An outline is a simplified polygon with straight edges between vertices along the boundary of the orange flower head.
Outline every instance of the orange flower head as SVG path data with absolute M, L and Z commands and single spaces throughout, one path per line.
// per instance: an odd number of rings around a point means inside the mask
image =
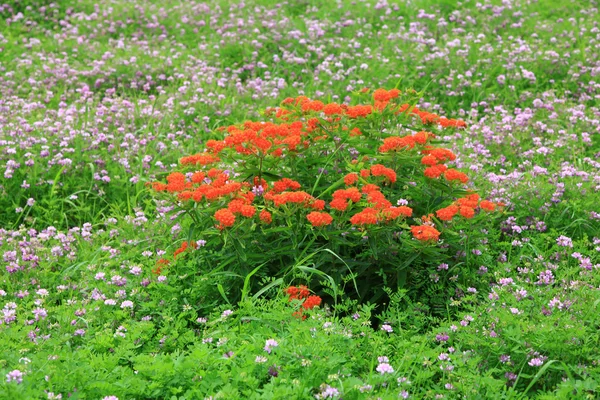
M 452 181 L 457 180 L 464 184 L 468 182 L 468 178 L 467 175 L 454 169 L 448 169 L 448 170 L 444 172 L 444 176 L 448 181 Z
M 357 181 L 358 183 L 359 178 L 358 174 L 354 173 L 348 173 L 344 178 L 344 183 L 348 186 L 354 185 Z
M 308 297 L 303 301 L 302 308 L 307 309 L 312 309 L 320 305 L 322 301 L 322 299 L 318 296 L 313 295 Z
M 219 222 L 221 227 L 230 227 L 234 225 L 236 218 L 234 214 L 228 209 L 221 209 L 217 211 L 216 211 L 214 215 L 215 219 Z
M 365 208 L 365 209 L 351 217 L 350 222 L 354 225 L 372 225 L 377 224 L 378 220 L 377 215 L 377 210 L 370 208 Z
M 484 200 L 480 202 L 480 207 L 485 210 L 490 211 L 494 211 L 496 207 L 496 204 L 487 200 Z
M 468 219 L 473 218 L 475 214 L 475 210 L 473 208 L 462 206 L 464 207 L 460 207 L 460 215 Z
M 323 111 L 326 115 L 340 115 L 344 112 L 342 108 L 339 104 L 335 103 L 331 103 L 324 106 Z
M 332 223 L 333 219 L 333 218 L 330 214 L 323 212 L 312 212 L 307 215 L 307 217 L 308 221 L 315 227 L 319 227 L 328 225 Z
M 272 215 L 269 211 L 265 210 L 262 210 L 259 215 L 261 221 L 266 224 L 270 224 L 272 221 Z
M 249 218 L 253 217 L 255 215 L 256 211 L 255 207 L 250 205 L 243 205 L 241 208 L 241 213 L 243 217 Z
M 421 160 L 421 164 L 429 166 L 433 166 L 437 164 L 438 163 L 438 159 L 435 157 L 431 155 L 425 155 Z
M 376 164 L 371 167 L 371 173 L 375 176 L 384 176 L 392 183 L 393 183 L 397 180 L 396 172 L 390 168 L 388 168 L 380 164 Z
M 363 188 L 361 189 L 362 193 L 369 193 L 373 191 L 380 191 L 380 187 L 374 184 L 367 184 L 361 187 Z
M 411 230 L 413 237 L 421 241 L 439 241 L 440 232 L 433 227 L 428 225 L 423 225 L 421 226 L 411 226 Z
M 204 179 L 206 178 L 206 174 L 204 172 L 198 171 L 193 174 L 191 180 L 194 183 L 203 183 Z
M 330 206 L 334 209 L 340 211 L 345 211 L 349 205 L 348 201 L 342 198 L 334 198 L 334 200 L 330 202 Z
M 387 102 L 388 101 L 392 98 L 390 94 L 387 90 L 383 89 L 378 89 L 373 92 L 373 97 L 375 101 L 383 102 Z
M 436 211 L 436 214 L 439 219 L 443 221 L 448 221 L 452 220 L 455 215 L 459 212 L 459 207 L 455 205 L 451 205 L 449 206 Z
M 446 165 L 440 164 L 438 165 L 432 166 L 425 169 L 424 174 L 426 177 L 434 179 L 435 178 L 439 178 L 447 169 Z
M 305 285 L 301 285 L 297 287 L 291 286 L 285 290 L 286 294 L 289 296 L 289 300 L 301 299 L 305 299 L 306 298 L 310 295 L 310 291 L 308 289 Z

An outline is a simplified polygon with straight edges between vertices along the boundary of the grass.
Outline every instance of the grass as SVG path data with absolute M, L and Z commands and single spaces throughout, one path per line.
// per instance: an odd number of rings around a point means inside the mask
M 393 398 L 590 399 L 599 397 L 598 329 L 600 228 L 597 201 L 600 167 L 597 3 L 589 2 L 414 1 L 409 4 L 367 0 L 351 2 L 250 0 L 246 2 L 114 1 L 14 2 L 0 9 L 0 247 L 3 263 L 0 291 L 1 398 L 139 399 L 258 398 Z M 334 243 L 317 253 L 306 253 L 312 236 L 302 239 L 283 276 L 270 276 L 256 262 L 285 242 L 285 226 L 274 242 L 257 244 L 248 239 L 257 227 L 230 236 L 236 250 L 222 256 L 211 231 L 189 231 L 190 224 L 147 186 L 147 182 L 164 181 L 182 156 L 202 152 L 208 140 L 222 137 L 219 127 L 265 118 L 264 110 L 299 94 L 327 102 L 344 102 L 366 87 L 423 91 L 418 107 L 469 123 L 467 130 L 439 131 L 436 145 L 448 147 L 459 156 L 453 166 L 470 175 L 469 185 L 485 197 L 508 205 L 498 218 L 442 235 L 446 243 L 456 239 L 464 246 L 447 270 L 432 261 L 417 274 L 417 260 L 436 258 L 435 249 L 401 260 L 397 280 L 411 285 L 386 292 L 383 300 L 360 303 L 353 294 L 362 283 L 356 276 L 378 253 L 356 260 L 343 259 Z M 288 301 L 282 289 L 306 282 L 325 299 L 320 307 L 306 312 L 306 320 L 291 316 L 301 304 Z M 173 260 L 172 253 L 189 239 L 209 242 L 192 256 Z M 161 273 L 153 273 L 162 257 L 173 261 Z M 435 208 L 440 199 L 430 198 L 426 208 Z M 270 351 L 264 350 L 268 339 L 278 342 Z M 388 363 L 394 372 L 379 372 Z

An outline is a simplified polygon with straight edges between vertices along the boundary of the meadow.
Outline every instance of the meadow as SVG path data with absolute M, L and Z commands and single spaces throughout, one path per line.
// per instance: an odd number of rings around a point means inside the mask
M 147 1 L 135 0 L 15 0 L 0 7 L 0 399 L 519 399 L 600 399 L 600 18 L 597 0 L 347 0 Z

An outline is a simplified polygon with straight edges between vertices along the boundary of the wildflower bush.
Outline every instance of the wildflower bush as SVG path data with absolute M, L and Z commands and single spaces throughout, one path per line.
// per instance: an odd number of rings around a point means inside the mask
M 479 232 L 489 227 L 497 204 L 483 199 L 468 186 L 468 176 L 451 165 L 457 156 L 437 141 L 438 129 L 462 129 L 467 125 L 463 121 L 445 118 L 419 109 L 414 105 L 420 95 L 413 90 L 379 89 L 360 93 L 359 99 L 367 101 L 357 105 L 326 103 L 301 96 L 285 99 L 279 108 L 265 110 L 263 122 L 250 121 L 217 129 L 214 139 L 207 140 L 203 151 L 180 159 L 181 170 L 168 175 L 165 182 L 154 182 L 151 187 L 176 203 L 179 217 L 188 219 L 188 235 L 173 255 L 174 267 L 163 268 L 168 260 L 160 260 L 160 272 L 172 269 L 180 276 L 183 268 L 188 279 L 209 279 L 208 284 L 216 285 L 227 301 L 235 301 L 248 291 L 260 292 L 284 282 L 300 280 L 336 301 L 339 293 L 361 302 L 380 303 L 386 298 L 385 289 L 407 289 L 411 296 L 432 306 L 437 314 L 446 312 L 446 303 L 453 297 L 463 297 L 468 287 L 477 286 L 473 271 L 476 266 L 468 260 L 454 262 L 457 254 L 482 251 Z M 453 280 L 438 280 L 429 277 L 441 274 L 455 276 Z

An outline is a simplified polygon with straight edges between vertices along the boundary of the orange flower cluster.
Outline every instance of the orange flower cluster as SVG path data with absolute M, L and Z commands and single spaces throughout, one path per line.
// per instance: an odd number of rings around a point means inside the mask
M 384 89 L 380 88 L 381 89 L 376 89 L 373 93 L 373 99 L 377 102 L 387 102 L 398 97 L 401 93 L 401 91 L 397 89 L 393 89 L 388 91 Z
M 296 299 L 304 299 L 310 295 L 310 292 L 306 285 L 301 285 L 297 287 L 291 286 L 285 290 L 288 296 L 290 301 Z
M 335 190 L 326 212 L 326 202 L 303 190 L 301 183 L 286 177 L 270 183 L 261 178 L 274 175 L 266 173 L 243 182 L 235 180 L 230 174 L 211 166 L 221 161 L 222 153 L 232 151 L 244 156 L 258 157 L 261 167 L 269 168 L 286 160 L 290 153 L 308 149 L 320 140 L 333 140 L 333 132 L 344 132 L 345 138 L 363 135 L 354 120 L 379 112 L 406 113 L 417 116 L 426 124 L 434 123 L 446 127 L 466 127 L 463 121 L 446 119 L 400 102 L 399 97 L 402 93 L 398 90 L 377 89 L 372 94 L 373 103 L 352 106 L 334 103 L 328 104 L 302 96 L 285 99 L 279 108 L 269 110 L 269 115 L 280 118 L 279 122 L 248 122 L 218 129 L 223 132 L 223 140 L 207 140 L 205 152 L 181 158 L 180 165 L 202 167 L 200 171 L 186 173 L 174 172 L 167 176 L 166 183 L 155 182 L 150 185 L 157 191 L 165 191 L 176 195 L 178 200 L 218 204 L 214 216 L 217 229 L 229 228 L 241 220 L 254 218 L 262 224 L 271 224 L 283 206 L 294 207 L 294 211 L 306 212 L 306 219 L 315 228 L 330 226 L 337 217 L 335 212 L 345 212 L 355 207 L 344 222 L 363 227 L 368 225 L 383 224 L 399 219 L 412 217 L 413 209 L 405 206 L 393 206 L 381 190 L 394 189 L 398 178 L 395 170 L 382 164 L 374 164 L 347 174 L 342 179 L 347 188 Z M 379 148 L 379 153 L 387 153 L 413 150 L 420 154 L 425 176 L 434 179 L 442 177 L 451 182 L 457 181 L 463 184 L 468 181 L 468 176 L 444 164 L 456 160 L 456 155 L 447 149 L 434 147 L 429 143 L 436 135 L 424 130 L 410 135 L 386 137 Z M 450 221 L 457 215 L 472 219 L 478 208 L 493 211 L 498 205 L 469 195 L 434 213 L 441 221 Z M 413 237 L 425 241 L 438 241 L 440 233 L 433 226 L 430 215 L 420 225 L 411 227 Z M 175 256 L 184 252 L 190 244 L 184 242 L 181 248 L 175 251 Z M 353 165 L 369 163 L 369 157 L 353 161 Z M 287 213 L 292 208 L 282 210 Z
M 310 208 L 318 210 L 322 210 L 326 203 L 322 200 L 318 200 L 306 192 L 304 191 L 288 191 L 278 194 L 270 191 L 264 194 L 264 199 L 268 201 L 272 201 L 275 206 L 278 207 L 288 204 L 297 204 L 305 208 Z
M 152 268 L 152 273 L 156 275 L 160 275 L 162 272 L 163 268 L 169 264 L 170 263 L 169 260 L 162 258 L 157 261 L 156 266 L 153 270 Z
M 468 178 L 469 179 L 467 175 L 454 169 L 449 169 L 444 172 L 444 177 L 449 181 L 453 181 L 457 180 L 464 184 L 468 182 Z
M 156 182 L 152 183 L 153 189 L 157 191 L 167 191 L 171 193 L 177 193 L 180 200 L 193 200 L 198 202 L 204 199 L 211 201 L 227 197 L 234 197 L 239 195 L 249 197 L 253 193 L 242 193 L 242 189 L 249 190 L 249 184 L 244 185 L 238 182 L 229 182 L 229 175 L 220 170 L 212 168 L 206 175 L 204 172 L 197 172 L 193 174 L 189 182 L 184 174 L 177 172 L 170 174 L 167 178 L 167 184 Z M 211 183 L 203 183 L 207 175 Z
M 236 220 L 236 216 L 228 209 L 220 209 L 215 212 L 214 216 L 216 220 L 220 223 L 219 228 L 222 229 L 226 227 L 230 227 L 233 226 Z
M 266 224 L 270 224 L 272 221 L 272 215 L 269 211 L 265 210 L 262 210 L 259 215 L 260 220 L 264 223 Z
M 372 113 L 373 109 L 372 106 L 368 105 L 355 105 L 357 106 L 352 106 L 348 107 L 346 111 L 346 115 L 350 118 L 354 118 L 365 117 Z
M 312 212 L 307 215 L 307 217 L 308 221 L 313 225 L 311 226 L 318 227 L 325 226 L 331 224 L 333 220 L 333 217 L 329 214 L 325 212 Z
M 379 223 L 386 222 L 403 217 L 412 217 L 412 208 L 404 206 L 395 207 L 391 206 L 381 209 L 371 207 L 367 207 L 352 216 L 350 222 L 354 225 L 374 225 Z
M 303 315 L 303 310 L 307 310 L 312 309 L 320 305 L 322 301 L 320 297 L 315 295 L 311 295 L 307 287 L 303 285 L 297 286 L 299 287 L 292 286 L 286 289 L 285 291 L 288 296 L 288 301 L 298 300 L 302 301 L 301 309 L 298 311 L 293 313 L 294 316 L 302 318 L 303 320 L 306 319 L 306 315 Z
M 311 100 L 305 96 L 299 96 L 295 98 L 287 98 L 281 103 L 282 107 L 276 111 L 276 117 L 286 117 L 294 112 L 283 106 L 293 106 L 298 108 L 302 113 L 321 112 L 328 116 L 346 116 L 352 119 L 363 118 L 370 114 L 375 110 L 382 111 L 387 108 L 393 111 L 397 114 L 405 112 L 410 109 L 410 114 L 419 117 L 422 123 L 427 124 L 437 124 L 444 128 L 452 127 L 455 128 L 465 128 L 466 124 L 463 120 L 450 119 L 412 107 L 408 104 L 399 104 L 393 101 L 398 98 L 401 93 L 398 89 L 387 90 L 379 88 L 373 92 L 373 105 L 365 105 L 347 106 L 343 104 L 331 103 L 326 105 L 320 101 Z M 368 92 L 369 88 L 362 92 Z
M 427 124 L 438 124 L 445 128 L 449 127 L 460 128 L 464 128 L 467 126 L 465 122 L 461 120 L 451 119 L 445 118 L 433 113 L 431 113 L 421 110 L 415 107 L 411 110 L 411 114 L 417 115 L 421 119 L 422 123 Z M 408 110 L 408 105 L 404 105 L 399 108 L 403 111 Z M 401 109 L 405 106 L 407 106 L 404 110 Z
M 195 249 L 197 248 L 197 243 L 195 242 L 190 242 L 184 241 L 180 247 L 176 250 L 175 251 L 173 256 L 175 258 L 180 254 L 187 250 L 188 248 L 188 246 Z
M 323 109 L 324 114 L 329 116 L 336 115 L 341 115 L 343 114 L 345 109 L 340 105 L 336 103 L 331 103 L 326 105 L 325 105 Z
M 480 197 L 477 193 L 473 193 L 461 198 L 457 199 L 454 204 L 438 210 L 436 212 L 436 216 L 443 221 L 451 221 L 455 215 L 459 214 L 465 218 L 469 219 L 474 217 L 475 213 L 475 209 L 479 206 L 479 208 L 489 211 L 493 211 L 499 204 L 496 204 L 487 200 L 483 200 L 479 203 Z
M 330 207 L 336 210 L 341 211 L 345 211 L 349 205 L 349 199 L 354 203 L 359 202 L 362 197 L 362 195 L 358 188 L 352 187 L 352 188 L 336 190 L 332 195 L 333 199 L 330 203 Z
M 384 176 L 392 183 L 396 182 L 397 177 L 395 171 L 380 164 L 372 165 L 370 170 L 372 175 L 375 176 Z
M 386 152 L 405 150 L 414 148 L 416 144 L 425 145 L 430 138 L 435 138 L 435 136 L 432 132 L 420 131 L 413 135 L 404 136 L 402 137 L 398 136 L 394 136 L 388 137 L 384 139 L 384 143 L 379 148 L 380 153 L 388 153 Z
M 312 119 L 306 122 L 296 121 L 290 123 L 254 122 L 248 121 L 241 127 L 233 125 L 226 127 L 227 134 L 223 140 L 210 140 L 206 141 L 207 153 L 193 157 L 201 156 L 209 160 L 209 156 L 218 159 L 217 155 L 222 151 L 228 148 L 233 149 L 240 154 L 247 155 L 257 155 L 261 156 L 268 155 L 275 157 L 282 157 L 283 150 L 298 151 L 298 146 L 308 147 L 310 143 L 309 134 L 315 130 L 319 124 L 318 119 Z M 307 102 L 311 109 L 323 108 L 323 102 Z
M 428 225 L 422 225 L 420 226 L 411 226 L 411 232 L 413 237 L 421 241 L 432 241 L 436 242 L 439 240 L 440 232 L 432 226 Z
M 209 153 L 201 153 L 181 158 L 179 163 L 182 165 L 200 165 L 204 166 L 212 164 L 220 161 L 219 157 Z

